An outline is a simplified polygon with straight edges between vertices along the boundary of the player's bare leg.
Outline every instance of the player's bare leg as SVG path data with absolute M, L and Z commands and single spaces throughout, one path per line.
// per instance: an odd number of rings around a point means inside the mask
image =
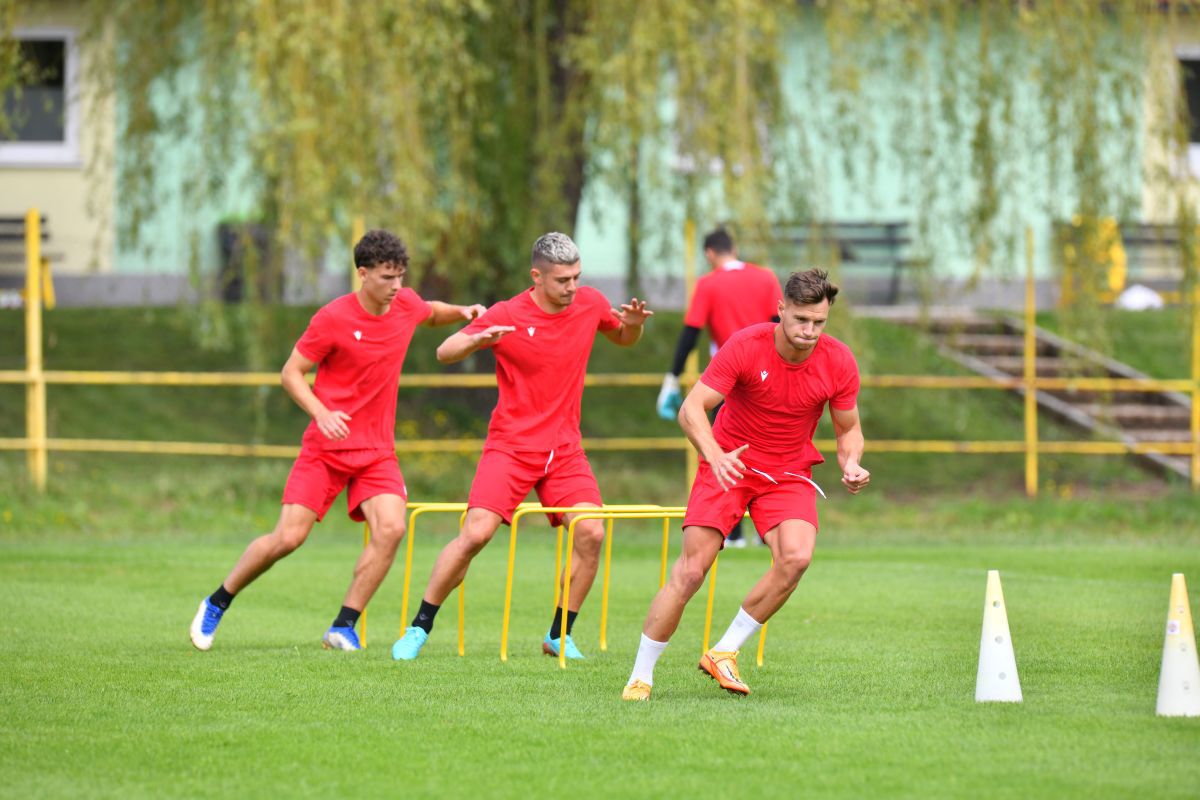
M 199 650 L 207 650 L 211 647 L 217 626 L 235 595 L 247 586 L 281 559 L 295 550 L 305 541 L 317 519 L 317 513 L 299 504 L 284 504 L 274 530 L 253 540 L 247 547 L 231 572 L 214 594 L 202 600 L 190 627 L 189 634 L 193 645 Z
M 445 546 L 437 558 L 419 609 L 411 624 L 393 646 L 393 658 L 406 661 L 415 659 L 428 638 L 437 612 L 446 598 L 465 578 L 471 561 L 490 541 L 503 520 L 499 514 L 484 508 L 469 508 L 459 535 Z
M 406 532 L 406 502 L 402 496 L 391 494 L 382 494 L 370 498 L 362 503 L 361 508 L 370 530 L 369 539 L 355 566 L 353 577 L 342 605 L 362 611 L 364 609 L 386 576 L 394 560 L 398 547 Z
M 741 680 L 737 664 L 737 655 L 744 642 L 761 628 L 763 624 L 782 606 L 794 591 L 811 560 L 815 543 L 816 531 L 812 524 L 799 520 L 788 520 L 768 531 L 764 538 L 772 550 L 773 565 L 751 590 L 725 634 L 701 659 L 700 667 L 718 682 L 721 687 L 734 694 L 749 694 L 749 687 Z
M 317 513 L 302 505 L 289 503 L 282 506 L 279 519 L 273 531 L 254 539 L 248 546 L 223 584 L 230 593 L 235 595 L 265 572 L 278 561 L 291 553 L 304 543 L 317 519 Z
M 648 700 L 653 680 L 653 670 L 670 637 L 677 628 L 686 605 L 702 585 L 723 544 L 723 534 L 712 528 L 689 526 L 684 529 L 683 550 L 673 566 L 667 581 L 652 601 L 645 623 L 633 671 L 623 694 L 623 700 Z
M 567 658 L 580 660 L 584 657 L 571 638 L 572 626 L 594 582 L 598 570 L 600 554 L 605 534 L 604 521 L 599 519 L 579 520 L 575 525 L 574 540 L 571 558 L 571 575 L 570 596 L 566 602 L 567 612 L 564 638 L 562 608 L 556 609 L 549 631 L 543 642 L 543 653 L 557 657 L 559 647 L 565 647 Z M 561 581 L 559 597 L 565 596 L 566 578 L 564 569 Z M 579 514 L 565 515 L 565 521 L 568 526 Z M 581 507 L 597 507 L 589 503 L 577 503 Z
M 342 606 L 322 641 L 327 649 L 354 651 L 361 649 L 356 627 L 359 617 L 385 577 L 394 559 L 396 551 L 406 529 L 406 502 L 402 496 L 394 494 L 380 494 L 364 500 L 360 507 L 370 531 L 367 543 L 356 564 L 353 576 Z
M 812 560 L 817 533 L 814 525 L 802 520 L 787 520 L 767 532 L 764 537 L 772 553 L 773 563 L 770 568 L 748 593 L 742 605 L 743 609 L 761 625 L 780 609 L 795 590 L 799 582 Z

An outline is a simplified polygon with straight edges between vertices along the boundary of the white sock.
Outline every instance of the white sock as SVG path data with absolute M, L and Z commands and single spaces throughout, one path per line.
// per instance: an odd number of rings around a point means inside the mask
M 667 646 L 668 642 L 659 642 L 651 639 L 642 633 L 640 644 L 631 676 L 627 684 L 632 684 L 635 680 L 639 680 L 649 685 L 653 685 L 653 672 L 656 662 Z
M 761 623 L 753 619 L 742 607 L 739 611 L 722 638 L 714 645 L 713 650 L 720 652 L 732 652 L 740 650 L 745 641 L 762 627 Z

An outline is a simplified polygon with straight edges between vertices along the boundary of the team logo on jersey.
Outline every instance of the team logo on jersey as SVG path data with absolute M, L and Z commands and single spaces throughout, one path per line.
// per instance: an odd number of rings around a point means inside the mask
M 764 370 L 760 371 L 760 382 L 764 382 L 768 376 L 768 374 L 769 374 L 767 370 Z
M 535 332 L 535 328 L 531 326 L 526 329 L 530 337 L 534 336 Z
M 353 334 L 356 340 L 361 340 L 362 336 L 362 332 L 359 330 L 354 330 Z

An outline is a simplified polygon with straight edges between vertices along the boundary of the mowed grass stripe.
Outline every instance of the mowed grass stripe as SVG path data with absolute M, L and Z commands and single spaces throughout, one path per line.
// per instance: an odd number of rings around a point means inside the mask
M 185 630 L 196 605 L 241 550 L 236 543 L 147 536 L 95 545 L 82 540 L 8 539 L 0 563 L 4 720 L 0 729 L 0 758 L 8 796 L 397 795 L 525 796 L 534 791 L 597 796 L 655 796 L 712 793 L 862 797 L 1195 796 L 1200 721 L 1156 719 L 1153 713 L 1170 571 L 1200 575 L 1200 558 L 1184 536 L 1170 549 L 1079 541 L 1034 547 L 993 544 L 985 533 L 952 548 L 905 539 L 889 543 L 886 531 L 826 536 L 798 593 L 770 625 L 765 668 L 753 668 L 753 639 L 741 659 L 753 696 L 727 697 L 697 670 L 705 597 L 698 594 L 657 670 L 654 700 L 632 707 L 618 700 L 658 576 L 658 540 L 651 528 L 618 530 L 607 653 L 598 652 L 599 584 L 578 624 L 577 637 L 590 659 L 563 672 L 537 647 L 551 614 L 553 540 L 540 525 L 521 539 L 509 663 L 497 660 L 506 550 L 500 539 L 484 552 L 468 577 L 467 658 L 455 656 L 456 597 L 450 597 L 422 657 L 409 665 L 393 663 L 388 652 L 399 626 L 400 564 L 369 611 L 369 651 L 355 655 L 323 652 L 318 642 L 340 600 L 359 544 L 347 535 L 318 535 L 237 600 L 210 653 L 192 651 Z M 975 705 L 973 695 L 984 580 L 987 568 L 1000 568 L 1026 701 L 1019 706 Z M 767 560 L 764 550 L 727 552 L 721 561 L 713 636 L 718 636 Z M 445 531 L 418 537 L 412 603 L 416 602 Z

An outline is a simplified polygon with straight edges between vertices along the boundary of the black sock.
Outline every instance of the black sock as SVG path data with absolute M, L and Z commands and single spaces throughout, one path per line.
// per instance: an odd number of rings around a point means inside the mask
M 440 607 L 439 605 L 434 605 L 423 599 L 416 615 L 413 619 L 411 625 L 423 629 L 427 634 L 431 633 L 435 617 Z
M 342 606 L 338 614 L 333 623 L 333 627 L 337 627 L 354 628 L 362 612 L 345 606 Z
M 552 623 L 549 634 L 550 639 L 554 640 L 560 638 L 561 634 L 561 607 L 555 614 Z M 579 612 L 567 610 L 567 635 L 571 634 L 575 620 Z
M 209 602 L 223 610 L 227 610 L 229 606 L 233 601 L 235 596 L 227 591 L 222 583 L 214 593 L 208 597 Z

